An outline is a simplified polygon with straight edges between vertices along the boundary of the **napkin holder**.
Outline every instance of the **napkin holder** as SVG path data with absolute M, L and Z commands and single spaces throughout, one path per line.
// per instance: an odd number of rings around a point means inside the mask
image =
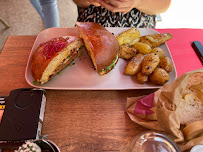
M 41 136 L 41 132 L 42 124 L 44 116 L 46 100 L 45 93 L 45 91 L 41 89 L 29 88 L 22 88 L 20 89 L 12 90 L 9 95 L 10 96 L 4 96 L 5 102 L 5 107 L 4 111 L 3 116 L 0 123 L 0 148 L 10 148 L 12 149 L 17 147 L 26 141 L 26 140 L 37 139 Z

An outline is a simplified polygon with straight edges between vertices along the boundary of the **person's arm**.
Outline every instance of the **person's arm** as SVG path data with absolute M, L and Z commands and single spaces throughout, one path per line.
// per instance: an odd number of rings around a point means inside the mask
M 125 14 L 126 13 L 130 11 L 131 9 L 135 8 L 147 14 L 152 15 L 159 14 L 165 12 L 169 7 L 171 3 L 171 0 L 96 0 L 100 5 L 113 12 L 121 12 Z
M 136 8 L 141 11 L 147 14 L 153 15 L 162 13 L 166 12 L 169 7 L 171 3 L 171 0 L 140 0 L 139 3 L 136 4 L 135 7 Z
M 88 7 L 90 4 L 91 3 L 87 0 L 73 0 L 76 5 L 80 7 Z
M 96 0 L 73 0 L 74 2 L 77 6 L 86 8 L 87 7 L 91 4 L 95 5 L 96 6 L 100 6 L 100 4 L 96 2 L 94 1 Z

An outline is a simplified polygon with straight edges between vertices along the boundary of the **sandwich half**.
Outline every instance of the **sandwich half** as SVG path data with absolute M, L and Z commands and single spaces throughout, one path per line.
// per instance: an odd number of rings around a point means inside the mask
M 81 52 L 83 45 L 83 41 L 78 37 L 70 36 L 66 36 L 64 37 L 60 37 L 54 38 L 44 43 L 40 44 L 38 48 L 35 51 L 32 57 L 31 64 L 31 72 L 33 77 L 37 83 L 42 84 L 46 83 L 46 82 L 52 78 L 63 69 L 68 65 L 74 61 L 81 53 Z
M 101 25 L 97 23 L 91 22 L 76 22 L 76 25 L 80 32 L 80 36 L 83 40 L 88 54 L 96 70 L 99 74 L 99 75 L 103 75 L 111 71 L 115 66 L 118 61 L 119 57 L 119 45 L 117 40 L 115 36 L 104 27 Z

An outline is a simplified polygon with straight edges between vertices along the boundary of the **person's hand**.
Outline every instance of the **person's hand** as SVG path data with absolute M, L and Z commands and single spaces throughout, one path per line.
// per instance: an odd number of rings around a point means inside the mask
M 96 7 L 101 6 L 99 3 L 94 0 L 88 0 L 89 3 L 96 6 Z
M 102 6 L 112 12 L 120 12 L 124 14 L 125 14 L 135 7 L 137 3 L 139 3 L 140 0 L 94 0 L 96 1 Z

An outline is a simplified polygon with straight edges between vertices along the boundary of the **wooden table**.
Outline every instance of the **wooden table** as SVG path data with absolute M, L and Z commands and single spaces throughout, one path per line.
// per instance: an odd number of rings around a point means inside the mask
M 138 96 L 145 94 L 148 94 L 156 90 L 136 90 L 114 91 L 65 91 L 47 90 L 47 95 L 46 93 L 47 100 L 42 131 L 42 135 L 48 135 L 48 138 L 58 145 L 62 152 L 70 151 L 79 152 L 86 151 L 90 152 L 103 151 L 119 151 L 120 148 L 128 142 L 132 140 L 135 135 L 146 130 L 146 129 L 132 122 L 125 111 L 125 106 L 127 97 Z M 3 48 L 0 58 L 0 69 L 1 73 L 0 78 L 0 95 L 9 95 L 10 90 L 19 88 L 30 87 L 25 80 L 25 70 L 29 54 L 36 37 L 37 36 L 9 36 Z M 8 150 L 3 150 L 3 152 L 8 152 Z
M 138 134 L 146 130 L 146 129 L 132 122 L 126 113 L 125 110 L 126 101 L 127 97 L 131 97 L 149 94 L 157 90 L 134 90 L 112 91 L 65 91 L 47 90 L 47 101 L 42 131 L 42 135 L 48 135 L 48 138 L 58 145 L 62 152 L 72 151 L 77 152 L 117 151 L 128 142 L 129 142 Z M 9 36 L 3 48 L 0 58 L 0 95 L 8 95 L 11 90 L 19 88 L 30 87 L 25 80 L 25 70 L 29 54 L 36 37 L 37 36 Z M 178 76 L 185 72 L 195 69 L 202 68 L 202 64 L 198 59 L 192 48 L 189 48 L 188 43 L 194 40 L 199 40 L 203 41 L 202 34 L 203 36 L 203 30 L 195 31 L 189 29 L 189 30 L 183 31 L 178 29 L 174 30 L 159 30 L 162 32 L 171 32 L 174 34 L 182 32 L 186 33 L 189 31 L 188 36 L 181 37 L 181 35 L 176 35 L 176 37 L 168 42 L 168 44 L 175 62 Z M 183 65 L 186 69 L 181 69 L 182 67 L 179 63 L 179 57 L 180 53 L 176 53 L 181 51 L 181 47 L 187 51 L 187 55 L 193 56 L 193 66 Z M 184 58 L 184 52 L 182 52 L 182 58 Z M 8 152 L 10 150 L 3 150 L 4 152 Z M 185 60 L 180 63 L 186 62 Z M 200 35 L 194 35 L 198 33 Z M 194 39 L 198 37 L 200 39 Z

